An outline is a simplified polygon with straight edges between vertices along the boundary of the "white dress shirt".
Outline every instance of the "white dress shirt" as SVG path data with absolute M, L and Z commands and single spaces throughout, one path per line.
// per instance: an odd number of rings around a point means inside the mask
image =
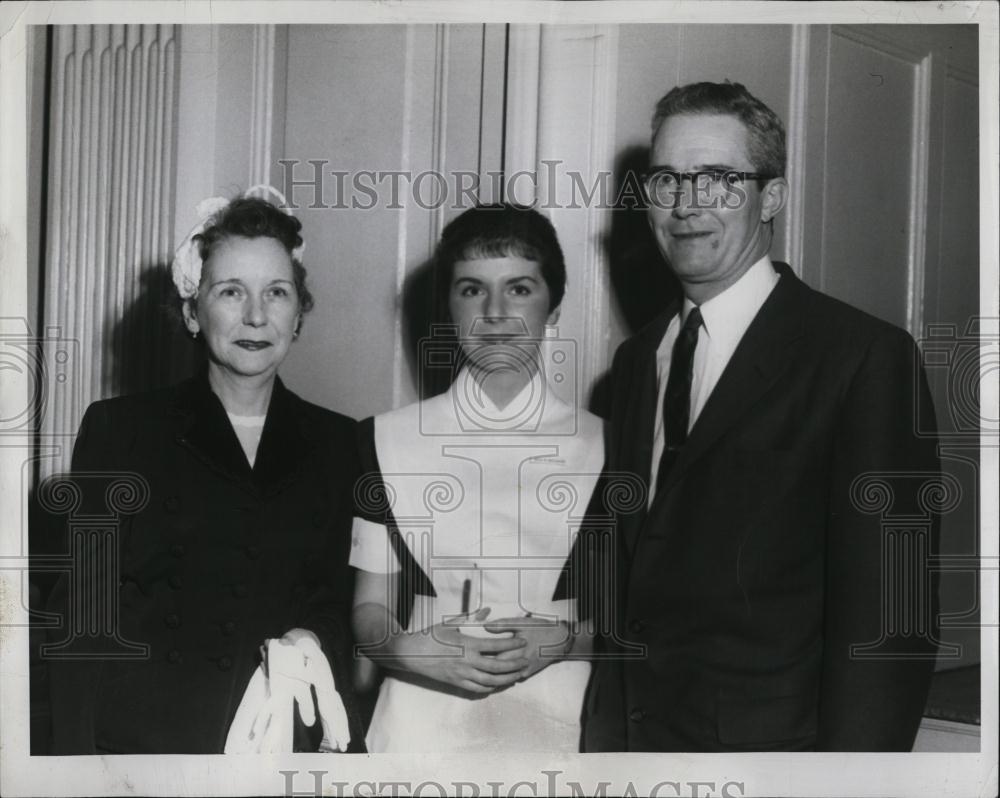
M 692 387 L 688 428 L 690 431 L 750 324 L 779 280 L 769 256 L 765 256 L 758 261 L 733 285 L 699 306 L 703 318 L 694 355 Z M 664 445 L 664 437 L 662 409 L 670 368 L 673 348 L 684 320 L 695 305 L 685 297 L 680 313 L 671 320 L 656 353 L 658 397 L 655 421 L 650 485 L 655 487 Z M 652 504 L 654 491 L 651 487 L 648 500 Z
M 236 415 L 227 411 L 227 415 L 250 465 L 253 468 L 266 419 L 266 415 L 250 416 Z

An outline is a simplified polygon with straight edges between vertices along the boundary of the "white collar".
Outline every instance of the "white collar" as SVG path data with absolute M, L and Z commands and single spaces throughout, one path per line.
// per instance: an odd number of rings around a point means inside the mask
M 778 280 L 780 275 L 775 271 L 769 255 L 765 255 L 756 262 L 732 285 L 699 306 L 702 316 L 705 331 L 713 345 L 725 349 L 734 349 Z M 685 319 L 695 304 L 685 297 L 680 322 Z
M 463 427 L 470 423 L 483 431 L 514 432 L 518 431 L 531 432 L 537 429 L 541 419 L 549 414 L 554 404 L 558 401 L 550 386 L 543 379 L 540 368 L 535 371 L 531 378 L 513 399 L 501 409 L 490 398 L 467 367 L 463 367 L 447 392 L 455 412 L 463 417 Z

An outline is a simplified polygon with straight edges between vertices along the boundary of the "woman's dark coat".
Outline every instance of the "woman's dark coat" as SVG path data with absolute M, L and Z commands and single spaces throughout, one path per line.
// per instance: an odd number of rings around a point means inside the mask
M 133 472 L 149 483 L 149 502 L 132 516 L 122 516 L 118 581 L 119 627 L 123 640 L 149 645 L 148 658 L 50 661 L 53 754 L 84 754 L 102 751 L 141 753 L 220 753 L 246 686 L 260 660 L 259 646 L 297 626 L 317 633 L 352 721 L 352 750 L 358 750 L 362 739 L 360 716 L 351 688 L 351 639 L 348 619 L 353 587 L 348 561 L 353 487 L 358 472 L 355 421 L 302 400 L 276 380 L 255 464 L 251 470 L 222 406 L 203 375 L 169 389 L 94 403 L 86 412 L 74 450 L 73 471 L 84 490 L 84 507 L 100 513 L 108 477 L 86 476 L 86 472 Z M 50 607 L 65 617 L 68 590 L 64 579 L 53 591 Z M 50 633 L 50 643 L 67 639 L 66 624 Z

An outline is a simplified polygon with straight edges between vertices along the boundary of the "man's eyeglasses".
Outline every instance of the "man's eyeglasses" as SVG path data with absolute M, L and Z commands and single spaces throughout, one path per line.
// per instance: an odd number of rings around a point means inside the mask
M 708 203 L 705 207 L 715 207 L 714 203 L 722 196 L 725 207 L 737 208 L 744 198 L 742 184 L 749 180 L 768 181 L 776 176 L 768 174 L 735 170 L 711 169 L 688 172 L 677 171 L 666 167 L 654 166 L 641 175 L 642 181 L 648 196 L 653 203 L 662 207 L 673 207 L 678 201 L 684 180 L 692 184 L 695 202 L 702 198 Z

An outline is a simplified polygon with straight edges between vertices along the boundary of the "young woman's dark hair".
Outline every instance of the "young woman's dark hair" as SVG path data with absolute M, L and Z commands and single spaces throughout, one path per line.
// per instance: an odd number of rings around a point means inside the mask
M 435 256 L 435 280 L 438 299 L 442 307 L 447 307 L 447 296 L 452 282 L 455 262 L 486 258 L 518 257 L 537 262 L 550 294 L 550 311 L 558 307 L 565 293 L 566 279 L 566 266 L 554 227 L 546 217 L 532 208 L 510 203 L 480 205 L 465 211 L 445 227 Z

